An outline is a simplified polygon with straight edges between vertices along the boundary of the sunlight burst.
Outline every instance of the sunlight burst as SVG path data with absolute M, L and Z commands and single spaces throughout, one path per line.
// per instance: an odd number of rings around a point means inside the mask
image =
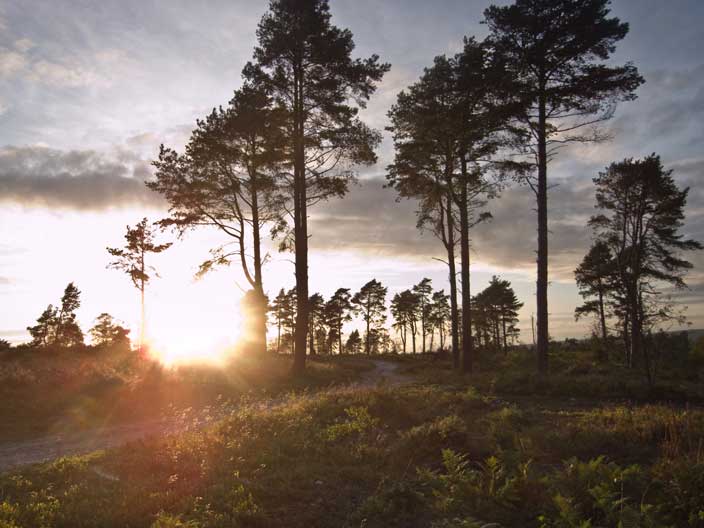
M 221 328 L 219 333 L 214 333 L 214 329 L 207 326 L 187 326 L 175 327 L 171 325 L 160 325 L 152 330 L 147 349 L 149 357 L 168 367 L 193 364 L 204 364 L 216 366 L 223 366 L 236 352 L 241 334 L 241 321 L 239 317 L 235 317 L 229 334 L 223 334 Z

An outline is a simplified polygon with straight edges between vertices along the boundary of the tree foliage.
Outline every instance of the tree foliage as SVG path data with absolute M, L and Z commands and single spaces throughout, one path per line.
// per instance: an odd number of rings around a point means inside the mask
M 51 304 L 45 309 L 37 320 L 37 324 L 27 328 L 32 338 L 31 346 L 40 347 L 54 346 L 61 348 L 67 348 L 83 344 L 83 333 L 76 319 L 76 311 L 80 306 L 80 290 L 71 282 L 66 286 L 58 307 L 55 307 Z
M 611 117 L 617 102 L 635 99 L 634 91 L 643 81 L 633 64 L 615 66 L 607 63 L 618 42 L 626 36 L 629 26 L 615 17 L 609 17 L 609 0 L 517 0 L 509 6 L 491 6 L 485 12 L 485 22 L 490 29 L 489 44 L 512 77 L 511 104 L 517 99 L 524 109 L 517 120 L 523 125 L 524 151 L 532 154 L 537 171 L 530 173 L 524 180 L 536 194 L 538 221 L 537 303 L 538 331 L 537 355 L 539 372 L 546 373 L 548 365 L 548 244 L 547 165 L 561 146 L 572 142 L 599 141 L 606 138 L 594 125 Z
M 119 324 L 115 320 L 109 313 L 102 313 L 96 318 L 94 326 L 89 331 L 93 344 L 100 347 L 123 346 L 129 349 L 130 343 L 129 334 L 130 330 Z
M 115 259 L 107 267 L 125 272 L 129 277 L 135 287 L 139 290 L 141 298 L 141 318 L 139 348 L 141 353 L 144 345 L 145 333 L 145 288 L 154 275 L 159 277 L 155 267 L 147 263 L 147 255 L 160 253 L 171 247 L 172 243 L 157 244 L 156 239 L 156 229 L 145 217 L 133 227 L 127 226 L 125 236 L 126 244 L 121 248 L 106 248 L 108 252 Z
M 359 109 L 364 107 L 389 65 L 380 63 L 376 54 L 365 60 L 351 58 L 354 45 L 351 31 L 333 26 L 327 0 L 300 1 L 296 0 L 272 0 L 257 29 L 258 44 L 254 52 L 254 61 L 245 67 L 244 74 L 250 83 L 266 88 L 285 113 L 287 164 L 291 171 L 282 173 L 288 193 L 293 229 L 290 237 L 295 254 L 297 299 L 296 350 L 294 370 L 299 372 L 305 368 L 305 351 L 308 326 L 308 206 L 333 196 L 343 196 L 352 177 L 350 169 L 354 164 L 372 164 L 377 160 L 374 151 L 380 140 L 380 134 L 365 125 L 358 117 Z
M 362 317 L 366 327 L 365 342 L 365 353 L 369 355 L 372 350 L 372 333 L 379 330 L 381 326 L 385 323 L 387 317 L 385 301 L 388 289 L 375 279 L 373 279 L 367 283 L 352 297 L 351 302 L 354 312 Z
M 702 249 L 702 244 L 683 235 L 684 210 L 689 189 L 679 189 L 672 176 L 672 170 L 664 170 L 659 156 L 653 154 L 641 160 L 628 159 L 612 164 L 594 179 L 596 187 L 596 207 L 602 211 L 591 218 L 590 223 L 599 239 L 612 254 L 617 291 L 623 303 L 630 333 L 630 360 L 639 359 L 642 354 L 648 378 L 652 383 L 652 370 L 651 357 L 643 337 L 653 325 L 672 316 L 668 303 L 662 301 L 662 285 L 669 285 L 680 289 L 685 287 L 684 275 L 693 265 L 682 257 L 683 252 Z

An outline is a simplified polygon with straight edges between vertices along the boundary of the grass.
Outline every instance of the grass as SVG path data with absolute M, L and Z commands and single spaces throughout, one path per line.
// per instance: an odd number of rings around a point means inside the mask
M 570 527 L 607 526 L 704 526 L 704 410 L 661 404 L 630 405 L 605 400 L 579 406 L 524 399 L 513 403 L 467 384 L 467 380 L 455 379 L 449 384 L 419 382 L 409 386 L 364 388 L 333 386 L 314 391 L 300 391 L 269 400 L 251 399 L 226 408 L 226 417 L 209 428 L 166 438 L 152 438 L 114 450 L 60 460 L 2 476 L 1 483 L 0 527 L 110 527 L 209 528 L 232 526 L 281 527 L 475 527 L 497 522 L 501 526 Z M 312 379 L 321 387 L 337 367 L 326 361 Z M 406 360 L 409 370 L 429 362 Z
M 153 437 L 112 450 L 30 467 L 0 476 L 0 528 L 108 527 L 179 528 L 262 527 L 407 527 L 464 528 L 487 526 L 553 528 L 624 527 L 704 527 L 704 409 L 679 403 L 627 401 L 605 385 L 575 401 L 561 395 L 569 381 L 576 385 L 610 373 L 581 368 L 555 374 L 553 389 L 536 397 L 525 396 L 528 388 L 517 384 L 509 390 L 496 380 L 503 375 L 522 379 L 520 363 L 502 373 L 503 361 L 480 374 L 464 377 L 450 373 L 446 362 L 417 358 L 399 358 L 401 369 L 413 376 L 414 383 L 402 386 L 348 386 L 337 382 L 358 377 L 371 367 L 365 359 L 338 358 L 314 362 L 308 378 L 293 385 L 285 381 L 286 359 L 270 364 L 244 363 L 233 382 L 234 371 L 215 378 L 213 372 L 183 371 L 176 384 L 229 386 L 247 390 L 235 405 L 222 400 L 207 407 L 217 419 L 211 426 L 168 437 Z
M 600 400 L 651 402 L 671 402 L 704 404 L 704 369 L 697 357 L 676 366 L 660 368 L 653 387 L 649 387 L 641 368 L 628 368 L 618 363 L 603 364 L 595 360 L 591 353 L 583 351 L 555 351 L 551 354 L 550 373 L 545 378 L 537 376 L 532 355 L 523 351 L 514 351 L 506 355 L 485 353 L 478 361 L 472 375 L 463 375 L 453 370 L 450 361 L 425 358 L 402 358 L 403 372 L 413 375 L 430 384 L 436 383 L 474 386 L 487 393 L 513 398 L 528 397 L 542 397 L 549 400 L 564 398 L 574 402 Z
M 136 360 L 133 352 L 117 350 L 90 353 L 70 351 L 16 355 L 0 358 L 0 441 L 14 441 L 46 435 L 87 430 L 103 426 L 160 418 L 179 409 L 199 409 L 224 399 L 239 398 L 246 394 L 259 396 L 349 381 L 357 378 L 372 366 L 362 358 L 347 358 L 332 362 L 322 357 L 311 361 L 305 377 L 297 380 L 290 379 L 291 360 L 288 356 L 259 358 L 238 357 L 223 368 L 194 366 L 166 369 L 154 363 Z

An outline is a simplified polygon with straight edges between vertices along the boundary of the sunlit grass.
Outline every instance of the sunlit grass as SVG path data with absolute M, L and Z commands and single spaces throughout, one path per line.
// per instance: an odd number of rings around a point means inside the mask
M 228 526 L 345 527 L 473 527 L 495 522 L 503 526 L 547 527 L 632 525 L 637 526 L 696 526 L 704 506 L 704 464 L 693 440 L 704 436 L 704 411 L 676 409 L 659 404 L 634 411 L 623 405 L 564 412 L 546 411 L 529 403 L 517 406 L 470 390 L 420 386 L 362 389 L 348 386 L 266 400 L 250 399 L 226 408 L 227 414 L 211 427 L 169 438 L 154 438 L 105 453 L 64 460 L 4 477 L 0 482 L 5 496 L 0 519 L 22 526 L 103 526 L 216 528 Z M 671 428 L 678 427 L 678 448 L 673 450 Z M 607 458 L 601 457 L 617 443 L 622 447 Z

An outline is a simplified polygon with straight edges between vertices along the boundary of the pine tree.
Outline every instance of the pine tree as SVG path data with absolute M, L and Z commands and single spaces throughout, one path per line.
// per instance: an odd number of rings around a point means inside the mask
M 410 290 L 405 290 L 394 295 L 390 306 L 390 310 L 395 321 L 393 326 L 397 329 L 402 341 L 403 353 L 406 353 L 408 331 L 411 331 L 412 347 L 412 353 L 416 354 L 416 344 L 417 324 L 420 317 L 420 299 L 418 294 Z
M 296 354 L 294 358 L 294 372 L 300 373 L 305 367 L 306 334 L 308 329 L 308 206 L 321 200 L 346 193 L 351 171 L 339 167 L 351 164 L 373 164 L 376 160 L 374 149 L 380 141 L 380 135 L 363 124 L 357 116 L 359 108 L 363 108 L 390 65 L 380 63 L 376 55 L 364 60 L 351 58 L 354 45 L 351 31 L 333 26 L 327 0 L 271 0 L 268 11 L 260 21 L 257 31 L 258 44 L 254 53 L 254 62 L 245 66 L 244 75 L 253 84 L 266 87 L 286 113 L 288 136 L 287 147 L 290 155 L 287 161 L 292 170 L 291 178 L 287 182 L 292 205 L 297 297 L 297 317 Z
M 328 329 L 328 335 L 331 352 L 336 343 L 339 355 L 343 353 L 342 338 L 342 331 L 344 323 L 351 320 L 351 313 L 352 307 L 350 290 L 346 288 L 339 288 L 326 303 L 323 309 L 324 319 Z
M 26 327 L 32 338 L 31 345 L 35 347 L 45 347 L 52 343 L 56 332 L 57 318 L 58 310 L 51 303 L 42 313 L 37 320 L 36 326 Z
M 536 195 L 538 218 L 537 300 L 537 368 L 542 375 L 548 372 L 548 239 L 547 166 L 559 148 L 567 143 L 604 140 L 605 136 L 596 132 L 594 125 L 611 117 L 617 102 L 635 99 L 634 91 L 643 81 L 633 65 L 613 66 L 606 64 L 616 45 L 628 33 L 628 25 L 617 18 L 608 18 L 610 0 L 517 0 L 509 6 L 491 6 L 485 12 L 485 21 L 490 31 L 489 42 L 500 61 L 513 75 L 513 98 L 519 98 L 525 109 L 520 119 L 524 127 L 524 138 L 535 138 L 535 143 L 526 142 L 526 148 L 535 160 L 538 175 L 525 180 Z
M 417 284 L 413 286 L 412 291 L 416 294 L 418 301 L 418 309 L 420 317 L 421 329 L 421 338 L 422 342 L 421 347 L 422 353 L 426 353 L 426 339 L 428 323 L 430 300 L 433 291 L 432 286 L 431 279 L 427 278 L 424 278 Z
M 588 314 L 594 314 L 598 319 L 602 342 L 600 349 L 600 359 L 608 360 L 608 350 L 607 345 L 608 335 L 606 307 L 606 299 L 613 290 L 614 268 L 614 260 L 608 245 L 603 240 L 597 240 L 592 246 L 574 273 L 580 295 L 585 299 L 585 303 L 575 309 L 575 319 Z
M 323 298 L 319 293 L 314 293 L 309 299 L 308 305 L 309 309 L 309 328 L 308 332 L 309 338 L 309 355 L 316 355 L 316 331 L 321 325 L 324 314 L 323 313 L 325 302 Z M 318 343 L 319 348 L 320 343 Z
M 130 331 L 121 325 L 117 324 L 112 316 L 107 313 L 102 313 L 97 317 L 94 325 L 89 331 L 94 345 L 100 347 L 123 346 L 129 349 L 130 343 L 128 335 Z
M 121 270 L 129 276 L 133 284 L 140 292 L 141 315 L 140 321 L 139 353 L 143 353 L 145 334 L 145 290 L 153 275 L 158 277 L 156 269 L 147 263 L 148 254 L 158 254 L 169 248 L 171 243 L 158 244 L 155 242 L 156 230 L 149 222 L 147 218 L 143 218 L 135 227 L 127 226 L 125 237 L 126 243 L 123 248 L 107 248 L 108 253 L 116 259 L 107 266 L 111 268 Z
M 361 315 L 366 327 L 365 338 L 365 354 L 370 355 L 372 351 L 372 332 L 378 329 L 386 320 L 386 312 L 385 299 L 388 289 L 375 279 L 372 279 L 361 288 L 350 301 L 356 314 Z
M 359 331 L 355 329 L 350 334 L 346 342 L 345 348 L 348 354 L 359 354 L 361 350 L 362 342 Z
M 652 359 L 644 342 L 644 335 L 654 324 L 671 315 L 659 299 L 662 284 L 669 284 L 677 288 L 685 288 L 684 276 L 693 264 L 681 258 L 681 252 L 703 249 L 699 242 L 686 238 L 680 232 L 684 222 L 684 211 L 689 189 L 680 190 L 672 177 L 672 171 L 663 169 L 659 156 L 653 154 L 641 160 L 628 159 L 612 164 L 595 178 L 597 208 L 603 212 L 591 218 L 590 223 L 600 240 L 607 245 L 613 257 L 617 279 L 624 303 L 630 331 L 629 361 L 643 357 L 648 383 L 653 384 Z

